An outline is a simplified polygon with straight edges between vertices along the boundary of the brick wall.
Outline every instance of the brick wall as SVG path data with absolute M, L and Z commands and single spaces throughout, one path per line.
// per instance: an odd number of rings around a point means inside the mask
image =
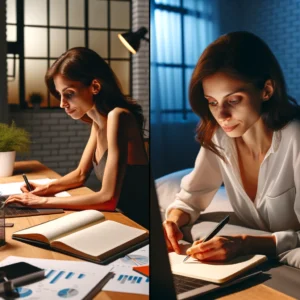
M 246 30 L 252 32 L 262 38 L 269 46 L 275 55 L 280 64 L 285 76 L 289 94 L 298 100 L 300 105 L 300 92 L 299 88 L 300 82 L 300 0 L 219 0 L 220 10 L 220 25 L 221 33 L 238 30 Z
M 132 97 L 139 102 L 142 105 L 144 114 L 146 119 L 146 129 L 149 129 L 149 43 L 142 39 L 140 48 L 138 52 L 133 56 L 132 75 L 132 80 L 133 84 L 132 89 Z M 132 30 L 135 31 L 144 26 L 149 30 L 149 0 L 132 0 Z M 145 36 L 149 38 L 149 33 Z
M 284 73 L 289 93 L 298 100 L 299 105 L 300 103 L 300 92 L 299 88 L 300 84 L 300 0 L 257 0 L 251 1 L 247 0 L 243 0 L 243 11 L 248 12 L 243 19 L 243 29 L 246 29 L 260 36 L 270 47 L 279 61 L 279 62 Z
M 73 120 L 62 110 L 46 111 L 48 110 L 42 110 L 38 111 L 26 111 L 11 113 L 10 115 L 11 119 L 15 121 L 18 126 L 23 128 L 30 132 L 32 142 L 30 154 L 17 154 L 17 160 L 38 160 L 50 168 L 62 175 L 68 173 L 76 168 L 81 157 L 82 152 L 88 139 L 90 130 L 90 126 L 80 121 Z

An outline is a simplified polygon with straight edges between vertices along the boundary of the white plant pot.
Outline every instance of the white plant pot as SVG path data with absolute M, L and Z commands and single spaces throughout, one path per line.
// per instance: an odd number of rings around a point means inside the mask
M 10 151 L 8 152 L 0 152 L 0 177 L 7 177 L 12 175 L 13 173 L 14 164 L 16 155 L 16 151 Z

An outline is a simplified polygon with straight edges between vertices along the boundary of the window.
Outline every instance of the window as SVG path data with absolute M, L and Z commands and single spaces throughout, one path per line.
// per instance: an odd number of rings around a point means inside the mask
M 155 96 L 151 100 L 154 123 L 159 116 L 161 120 L 166 122 L 178 120 L 186 120 L 195 118 L 191 110 L 188 99 L 188 88 L 192 72 L 203 50 L 215 38 L 215 23 L 213 17 L 212 1 L 196 0 L 152 0 L 151 19 L 152 24 L 151 33 L 151 95 Z
M 109 64 L 118 77 L 126 95 L 131 95 L 131 56 L 118 40 L 117 34 L 131 29 L 131 0 L 120 1 L 112 0 L 6 0 L 7 6 L 7 16 L 6 20 L 7 28 L 8 54 L 7 60 L 8 66 L 8 104 L 18 104 L 23 108 L 27 107 L 28 98 L 31 93 L 37 92 L 43 95 L 43 100 L 41 107 L 59 107 L 59 102 L 53 97 L 49 93 L 44 82 L 44 75 L 53 62 L 64 52 L 72 47 L 81 46 L 90 48 L 102 56 Z

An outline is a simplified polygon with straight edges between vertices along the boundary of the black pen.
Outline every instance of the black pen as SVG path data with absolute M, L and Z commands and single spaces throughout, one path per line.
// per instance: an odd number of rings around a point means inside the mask
M 213 238 L 225 225 L 226 224 L 228 223 L 229 219 L 229 215 L 228 215 L 206 236 L 202 242 L 202 243 L 207 241 Z M 183 262 L 185 262 L 190 256 L 191 255 L 187 255 L 184 259 Z
M 26 175 L 24 174 L 22 174 L 23 177 L 26 184 L 28 190 L 31 191 L 32 191 L 32 189 L 29 183 Z

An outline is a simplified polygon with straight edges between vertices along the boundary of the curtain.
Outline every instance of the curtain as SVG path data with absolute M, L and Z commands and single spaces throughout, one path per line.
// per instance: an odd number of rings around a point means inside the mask
M 151 81 L 151 156 L 153 176 L 156 178 L 184 167 L 190 167 L 196 157 L 187 158 L 195 155 L 199 147 L 194 141 L 194 134 L 193 130 L 199 120 L 191 111 L 188 99 L 188 87 L 193 70 L 201 54 L 208 44 L 215 40 L 219 35 L 217 0 L 151 0 Z

